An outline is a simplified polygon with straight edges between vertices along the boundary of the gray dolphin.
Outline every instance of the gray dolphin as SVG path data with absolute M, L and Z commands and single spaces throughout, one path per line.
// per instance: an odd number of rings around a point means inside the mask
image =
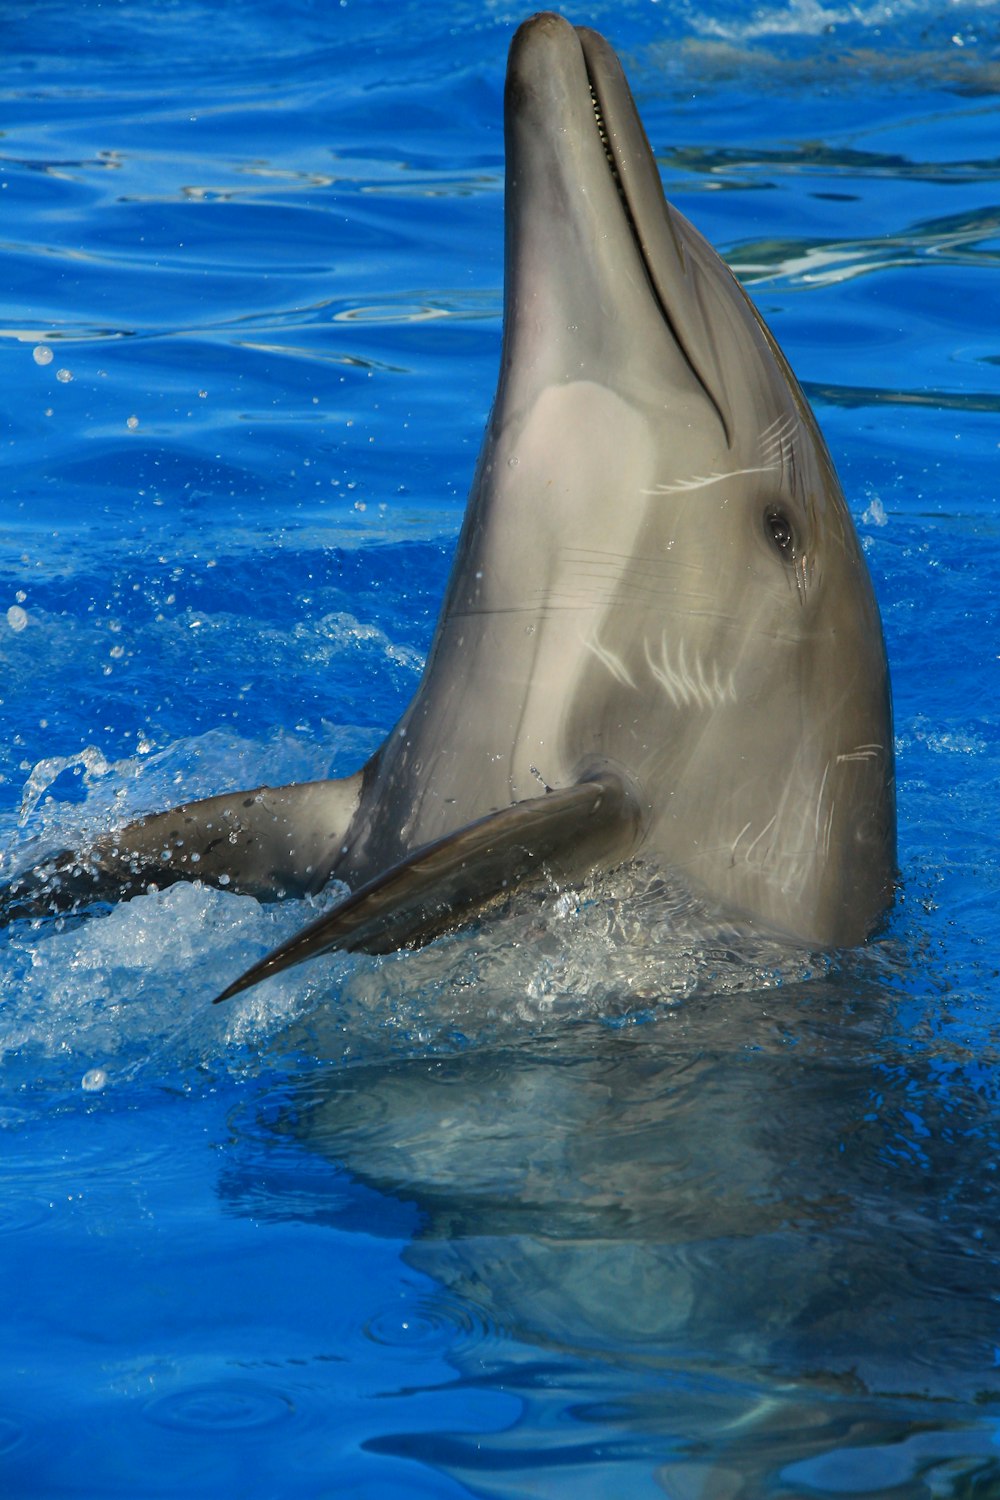
M 769 330 L 720 257 L 664 198 L 658 171 L 619 61 L 600 35 L 544 12 L 523 23 L 511 43 L 506 90 L 506 251 L 504 328 L 499 381 L 437 630 L 417 694 L 369 764 L 351 778 L 218 796 L 137 821 L 79 853 L 59 856 L 7 888 L 8 917 L 195 877 L 263 897 L 318 890 L 334 875 L 355 887 L 347 899 L 246 972 L 219 999 L 331 947 L 379 952 L 427 940 L 542 868 L 565 881 L 634 856 L 680 873 L 695 892 L 755 923 L 814 947 L 862 942 L 891 900 L 895 863 L 893 742 L 887 665 L 877 605 L 852 521 L 812 411 Z

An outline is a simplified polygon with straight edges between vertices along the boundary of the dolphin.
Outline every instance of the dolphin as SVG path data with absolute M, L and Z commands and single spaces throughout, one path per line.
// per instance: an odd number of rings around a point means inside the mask
M 2 906 L 9 917 L 135 894 L 187 877 L 266 897 L 319 891 L 334 876 L 353 893 L 227 986 L 221 1000 L 300 960 L 334 947 L 379 952 L 428 941 L 534 874 L 569 882 L 634 858 L 679 874 L 695 893 L 745 921 L 811 947 L 853 946 L 868 937 L 891 900 L 895 870 L 895 801 L 890 689 L 881 623 L 867 567 L 835 471 L 807 400 L 763 319 L 717 254 L 665 197 L 654 158 L 617 55 L 598 33 L 544 12 L 522 24 L 511 42 L 506 84 L 505 299 L 500 375 L 435 636 L 414 698 L 371 761 L 349 778 L 216 796 L 138 820 L 82 850 L 59 854 L 8 885 Z

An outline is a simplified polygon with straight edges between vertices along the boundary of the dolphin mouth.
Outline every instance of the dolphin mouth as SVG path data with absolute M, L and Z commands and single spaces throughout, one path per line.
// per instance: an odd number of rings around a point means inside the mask
M 714 380 L 710 379 L 711 357 L 699 357 L 695 347 L 698 341 L 674 312 L 695 289 L 697 274 L 691 251 L 697 232 L 668 205 L 652 149 L 619 59 L 604 37 L 587 27 L 573 27 L 587 78 L 597 132 L 617 194 L 655 303 L 670 334 L 722 425 L 727 445 L 732 443 L 732 424 Z
M 615 108 L 606 67 L 602 74 L 600 53 L 592 47 L 588 55 L 587 39 L 598 35 L 578 26 L 575 31 L 581 50 L 596 128 L 606 161 L 624 213 L 648 275 L 650 271 L 642 234 L 623 179 L 621 167 L 623 154 L 619 139 L 621 121 L 613 114 L 608 118 L 606 112 Z M 634 123 L 643 134 L 642 143 L 652 158 L 652 149 L 637 117 Z
M 594 78 L 588 66 L 587 73 L 591 102 L 598 134 L 610 172 L 624 212 L 632 230 L 634 238 L 641 251 L 642 247 L 641 235 L 635 222 L 612 145 L 612 141 L 603 115 L 601 102 Z M 584 59 L 586 67 L 586 53 Z

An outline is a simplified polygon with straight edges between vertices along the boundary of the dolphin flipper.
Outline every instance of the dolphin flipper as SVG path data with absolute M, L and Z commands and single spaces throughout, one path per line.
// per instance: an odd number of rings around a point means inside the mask
M 264 957 L 217 996 L 215 1003 L 226 1000 L 273 974 L 330 949 L 385 954 L 406 945 L 419 946 L 468 919 L 471 913 L 549 864 L 562 879 L 581 875 L 599 858 L 610 864 L 628 857 L 639 837 L 640 811 L 631 790 L 619 776 L 604 772 L 568 787 L 508 806 L 412 852 L 407 858 L 363 886 L 330 911 Z
M 221 794 L 143 818 L 104 836 L 83 852 L 64 851 L 9 881 L 0 892 L 0 919 L 7 921 L 130 897 L 186 879 L 196 879 L 263 898 L 316 892 L 327 883 L 360 798 L 363 771 L 348 778 Z

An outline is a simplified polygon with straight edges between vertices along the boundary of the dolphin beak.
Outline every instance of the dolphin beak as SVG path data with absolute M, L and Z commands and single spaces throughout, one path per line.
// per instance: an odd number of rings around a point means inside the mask
M 711 285 L 717 258 L 689 223 L 666 203 L 656 163 L 618 57 L 601 36 L 545 11 L 523 23 L 512 41 L 508 64 L 505 109 L 507 171 L 505 328 L 515 336 L 533 327 L 537 334 L 534 358 L 544 362 L 546 351 L 562 356 L 560 320 L 580 337 L 568 351 L 563 379 L 587 374 L 588 353 L 607 370 L 612 353 L 634 359 L 638 329 L 646 342 L 651 318 L 662 323 L 660 380 L 676 364 L 675 384 L 695 382 L 717 413 L 728 445 L 731 426 L 719 349 L 711 335 L 711 316 L 716 313 Z M 592 348 L 585 344 L 590 326 L 601 331 Z M 616 333 L 624 348 L 613 349 Z

